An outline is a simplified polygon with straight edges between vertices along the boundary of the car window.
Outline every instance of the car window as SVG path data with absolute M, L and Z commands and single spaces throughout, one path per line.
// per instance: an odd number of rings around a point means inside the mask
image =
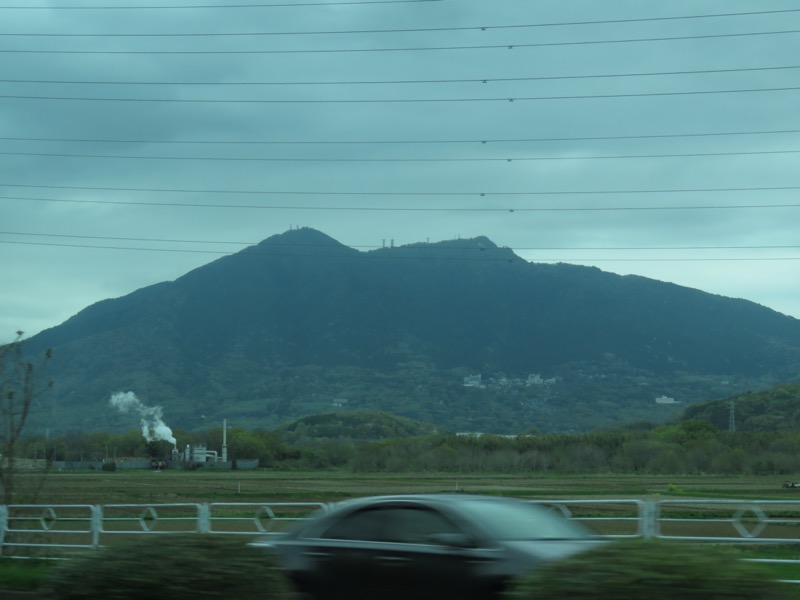
M 402 508 L 391 511 L 391 528 L 394 541 L 421 544 L 431 543 L 431 536 L 439 534 L 456 534 L 463 533 L 454 524 L 438 512 L 434 510 L 423 508 Z
M 590 537 L 590 533 L 583 527 L 551 511 L 533 504 L 517 501 L 502 501 L 498 500 L 486 501 L 477 500 L 464 502 L 463 505 L 479 523 L 497 539 L 508 540 L 561 539 L 581 539 Z
M 438 534 L 459 534 L 463 533 L 457 526 L 437 511 L 423 507 L 376 507 L 357 511 L 348 515 L 328 528 L 320 537 L 328 539 L 339 539 L 373 541 L 424 544 L 433 543 L 430 536 Z
M 382 517 L 381 511 L 372 509 L 367 510 L 360 510 L 347 515 L 332 525 L 320 535 L 321 538 L 332 539 L 355 540 L 379 540 L 384 529 L 381 525 Z

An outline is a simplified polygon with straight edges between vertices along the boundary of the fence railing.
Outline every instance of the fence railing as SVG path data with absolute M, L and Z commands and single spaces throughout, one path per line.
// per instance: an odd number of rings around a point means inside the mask
M 307 518 L 314 511 L 326 508 L 328 504 L 319 502 L 277 503 L 202 503 L 77 505 L 0 505 L 0 554 L 7 556 L 65 557 L 75 550 L 89 550 L 114 543 L 115 539 L 145 535 L 162 535 L 180 533 L 201 533 L 252 536 L 263 536 L 286 530 L 293 522 Z
M 330 508 L 331 504 L 320 502 L 264 502 L 248 503 L 108 504 L 104 505 L 0 505 L 0 555 L 19 557 L 41 557 L 64 558 L 75 552 L 99 548 L 126 537 L 188 533 L 251 536 L 267 536 L 287 530 L 294 523 L 308 518 L 313 512 Z M 763 501 L 668 499 L 650 500 L 628 499 L 564 499 L 534 501 L 584 524 L 601 536 L 612 538 L 654 538 L 725 543 L 800 544 L 800 501 Z M 800 560 L 790 562 L 800 565 Z

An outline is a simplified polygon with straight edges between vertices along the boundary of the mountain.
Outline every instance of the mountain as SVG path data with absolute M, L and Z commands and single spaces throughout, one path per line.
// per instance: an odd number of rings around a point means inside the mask
M 163 407 L 166 422 L 191 430 L 226 418 L 240 426 L 272 427 L 307 415 L 338 410 L 377 410 L 426 421 L 451 430 L 513 432 L 534 428 L 544 431 L 584 430 L 634 419 L 660 420 L 675 414 L 680 404 L 725 397 L 743 389 L 763 388 L 797 378 L 800 371 L 800 321 L 756 304 L 636 276 L 620 276 L 589 267 L 529 263 L 484 237 L 383 248 L 364 252 L 345 246 L 315 229 L 294 229 L 194 270 L 171 282 L 157 283 L 120 298 L 101 301 L 25 342 L 29 353 L 53 348 L 50 377 L 56 381 L 55 392 L 35 411 L 31 427 L 54 430 L 123 429 L 138 425 L 131 415 L 115 413 L 107 404 L 111 393 L 131 390 L 147 405 Z M 465 376 L 480 375 L 480 384 L 465 387 Z M 675 399 L 675 405 L 655 402 L 661 396 Z

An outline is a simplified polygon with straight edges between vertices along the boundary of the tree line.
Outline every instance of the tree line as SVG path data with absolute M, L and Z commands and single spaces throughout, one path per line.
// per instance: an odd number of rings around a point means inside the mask
M 257 458 L 261 469 L 348 469 L 354 472 L 480 472 L 505 473 L 526 472 L 561 473 L 717 474 L 790 475 L 800 472 L 800 431 L 722 431 L 706 420 L 692 419 L 670 424 L 637 423 L 622 428 L 575 434 L 536 434 L 509 436 L 472 434 L 462 435 L 443 432 L 382 439 L 355 439 L 347 436 L 287 438 L 278 431 L 229 428 L 227 434 L 228 460 Z M 72 433 L 49 439 L 37 435 L 20 441 L 16 456 L 54 461 L 99 461 L 105 463 L 130 458 L 170 458 L 172 443 L 146 441 L 139 431 L 133 430 L 122 434 L 100 433 Z M 211 450 L 222 448 L 222 427 L 202 432 L 174 431 L 180 445 L 206 443 Z

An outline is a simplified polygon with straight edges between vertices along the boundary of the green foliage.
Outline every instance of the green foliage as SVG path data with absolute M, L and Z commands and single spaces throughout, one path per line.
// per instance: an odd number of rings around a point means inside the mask
M 276 432 L 258 430 L 228 429 L 228 455 L 230 460 L 258 458 L 261 467 L 280 469 L 347 469 L 358 472 L 399 472 L 592 473 L 771 475 L 794 479 L 800 471 L 800 431 L 736 432 L 719 431 L 704 421 L 692 420 L 671 424 L 628 427 L 589 433 L 506 436 L 479 434 L 426 433 L 426 428 L 408 430 L 396 417 L 374 413 L 352 413 L 347 415 L 320 415 L 319 420 L 303 419 Z M 76 456 L 84 455 L 98 461 L 111 454 L 144 458 L 147 448 L 127 434 L 105 435 L 98 449 L 94 434 L 72 434 L 49 439 L 33 438 L 21 440 L 18 455 L 24 458 Z M 185 444 L 215 440 L 208 447 L 219 449 L 221 430 L 196 433 L 179 432 L 177 436 Z M 116 468 L 109 458 L 100 468 L 107 470 Z M 141 432 L 133 432 L 141 440 Z
M 40 586 L 48 571 L 50 565 L 45 562 L 33 560 L 27 560 L 21 561 L 16 559 L 4 558 L 0 558 L 0 590 L 10 590 L 25 591 L 34 590 Z
M 685 419 L 703 420 L 720 429 L 729 429 L 731 404 L 734 403 L 735 425 L 737 431 L 759 431 L 796 430 L 800 429 L 800 382 L 776 386 L 762 391 L 751 391 L 724 399 L 698 403 L 688 407 L 684 414 Z
M 235 598 L 239 600 L 289 600 L 292 596 L 291 584 L 266 551 L 248 546 L 245 541 L 220 536 L 183 534 L 164 536 L 147 536 L 136 541 L 101 549 L 84 557 L 72 559 L 51 571 L 47 587 L 51 600 L 140 600 L 144 598 L 155 600 L 193 600 L 225 598 Z
M 794 478 L 800 471 L 800 426 L 788 428 L 727 431 L 728 400 L 708 406 L 708 410 L 724 409 L 724 428 L 702 417 L 711 414 L 689 407 L 682 420 L 660 424 L 641 421 L 614 429 L 604 429 L 586 433 L 506 436 L 487 434 L 458 434 L 441 432 L 435 425 L 381 412 L 357 410 L 318 414 L 294 420 L 272 431 L 236 427 L 228 429 L 228 456 L 232 459 L 257 458 L 262 467 L 286 469 L 349 469 L 359 472 L 516 472 L 765 475 Z M 144 457 L 155 448 L 168 459 L 169 444 L 147 445 L 138 429 L 121 434 L 71 433 L 48 439 L 41 436 L 20 439 L 17 450 L 18 457 L 62 460 L 64 456 L 84 456 L 95 461 L 111 455 Z M 793 422 L 790 409 L 800 417 L 800 385 L 784 386 L 759 393 L 748 393 L 737 400 L 737 410 L 749 424 L 757 417 Z M 174 430 L 182 445 L 203 442 L 216 449 L 222 445 L 222 427 L 195 432 Z
M 763 567 L 739 560 L 732 554 L 720 547 L 679 543 L 636 540 L 612 543 L 580 555 L 549 565 L 519 580 L 508 594 L 509 600 L 522 600 L 566 598 L 573 600 L 612 598 L 616 600 L 672 600 L 677 597 L 686 600 L 704 600 L 718 598 L 745 600 L 780 600 L 794 598 L 788 587 L 775 581 Z
M 425 435 L 436 431 L 436 427 L 430 424 L 377 411 L 353 411 L 312 415 L 295 421 L 276 430 L 283 440 L 291 444 L 316 439 L 375 440 Z

